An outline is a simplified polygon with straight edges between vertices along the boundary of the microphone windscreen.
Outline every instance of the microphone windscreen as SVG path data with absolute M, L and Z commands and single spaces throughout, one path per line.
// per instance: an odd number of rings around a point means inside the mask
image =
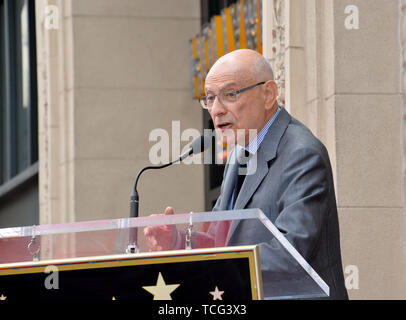
M 211 144 L 212 137 L 207 135 L 203 135 L 193 141 L 190 145 L 190 149 L 191 148 L 193 152 L 191 153 L 196 154 L 198 154 L 208 149 Z

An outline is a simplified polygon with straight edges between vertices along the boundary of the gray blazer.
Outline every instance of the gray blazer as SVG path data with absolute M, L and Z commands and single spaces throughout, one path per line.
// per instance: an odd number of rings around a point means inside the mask
M 329 286 L 331 299 L 348 299 L 343 276 L 339 236 L 339 226 L 331 165 L 327 151 L 323 144 L 303 125 L 283 108 L 270 128 L 257 152 L 257 169 L 255 173 L 246 177 L 236 200 L 234 209 L 260 208 L 271 221 Z M 261 268 L 265 295 L 268 290 L 278 290 L 276 278 L 294 278 L 297 271 L 276 241 L 262 224 L 254 220 L 245 220 L 232 222 L 229 234 L 229 245 L 241 245 L 260 244 Z M 220 195 L 213 210 L 226 210 L 234 188 L 238 164 L 226 164 Z M 296 285 L 301 285 L 299 280 Z

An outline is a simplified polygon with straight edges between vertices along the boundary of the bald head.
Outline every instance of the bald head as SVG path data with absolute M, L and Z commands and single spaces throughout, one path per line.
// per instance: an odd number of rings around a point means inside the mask
M 210 70 L 207 76 L 208 77 L 221 71 L 227 70 L 227 72 L 234 74 L 235 77 L 241 79 L 248 81 L 257 81 L 255 82 L 263 81 L 274 80 L 273 70 L 267 60 L 260 54 L 254 50 L 246 49 L 240 49 L 231 52 L 223 56 L 217 60 Z

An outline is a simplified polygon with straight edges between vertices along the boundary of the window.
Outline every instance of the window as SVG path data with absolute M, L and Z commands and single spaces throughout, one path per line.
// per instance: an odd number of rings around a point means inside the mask
M 33 0 L 0 0 L 0 131 L 0 186 L 5 184 L 34 165 L 38 162 L 37 123 L 37 94 L 36 69 L 35 22 L 35 5 Z

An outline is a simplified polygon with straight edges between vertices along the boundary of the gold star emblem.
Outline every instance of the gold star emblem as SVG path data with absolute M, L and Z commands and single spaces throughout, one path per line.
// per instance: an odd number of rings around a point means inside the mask
M 166 285 L 161 273 L 159 272 L 158 278 L 156 286 L 143 286 L 142 288 L 154 295 L 154 299 L 152 300 L 172 300 L 171 295 L 170 295 L 176 288 L 180 286 L 180 284 L 178 284 Z
M 7 297 L 2 294 L 0 297 L 0 300 L 3 301 L 7 299 Z
M 224 294 L 224 291 L 219 291 L 218 287 L 216 286 L 214 291 L 210 292 L 211 295 L 213 295 L 213 300 L 222 300 L 222 294 Z

